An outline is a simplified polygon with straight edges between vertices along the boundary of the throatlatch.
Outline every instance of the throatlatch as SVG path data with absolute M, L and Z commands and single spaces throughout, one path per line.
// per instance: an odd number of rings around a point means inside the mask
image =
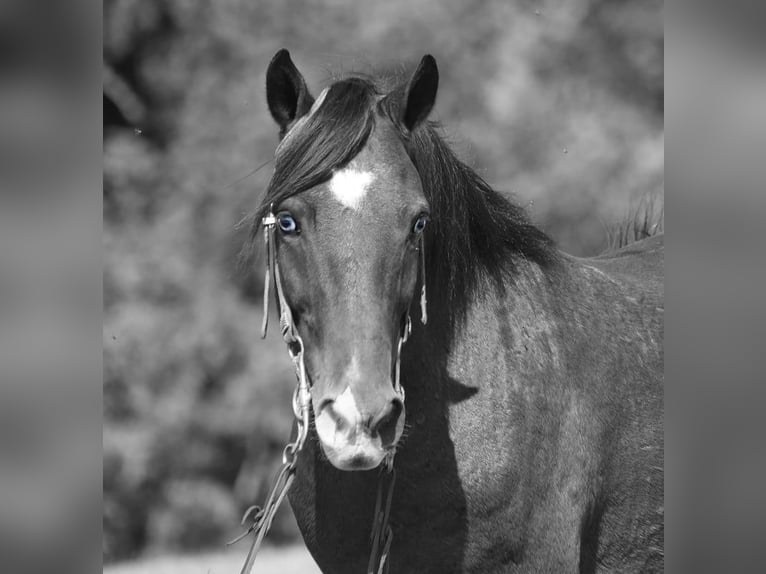
M 258 551 L 272 524 L 273 518 L 294 481 L 297 456 L 304 446 L 308 433 L 310 420 L 311 398 L 310 386 L 304 363 L 304 344 L 295 327 L 291 310 L 284 295 L 278 260 L 276 255 L 275 230 L 277 221 L 272 204 L 268 213 L 262 220 L 265 254 L 263 317 L 261 338 L 267 337 L 270 287 L 273 280 L 281 333 L 296 371 L 297 383 L 292 402 L 297 425 L 296 435 L 293 441 L 287 444 L 283 452 L 282 465 L 264 507 L 252 506 L 246 511 L 242 519 L 242 525 L 252 519 L 251 527 L 228 544 L 234 544 L 255 531 L 255 536 L 240 574 L 250 574 Z M 394 534 L 389 524 L 389 517 L 396 475 L 394 467 L 394 451 L 384 457 L 381 467 L 371 537 L 372 547 L 366 574 L 386 574 L 389 566 L 388 558 Z M 394 388 L 404 402 L 405 393 L 400 381 L 401 349 L 411 334 L 412 324 L 408 311 L 398 343 L 395 370 Z M 421 320 L 424 325 L 427 321 L 427 312 L 424 239 L 421 234 L 419 249 L 422 287 L 420 296 Z M 388 482 L 386 498 L 383 502 L 384 482 Z

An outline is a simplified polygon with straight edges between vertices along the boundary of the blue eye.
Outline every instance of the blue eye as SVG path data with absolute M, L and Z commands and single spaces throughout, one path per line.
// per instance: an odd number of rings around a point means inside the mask
M 425 215 L 421 215 L 416 221 L 413 227 L 413 233 L 418 234 L 422 233 L 424 230 L 428 221 L 428 217 Z
M 288 234 L 293 234 L 297 232 L 298 228 L 297 222 L 292 215 L 285 213 L 277 215 L 277 222 L 280 229 L 283 233 Z

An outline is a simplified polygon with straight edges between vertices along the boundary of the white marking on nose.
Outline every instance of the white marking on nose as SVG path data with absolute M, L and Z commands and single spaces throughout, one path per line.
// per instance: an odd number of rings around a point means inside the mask
M 337 439 L 336 430 L 336 425 L 331 416 L 327 413 L 327 409 L 324 409 L 315 419 L 315 426 L 320 439 L 329 444 L 334 445 Z
M 336 199 L 344 205 L 352 209 L 357 209 L 368 190 L 369 185 L 374 179 L 373 173 L 368 171 L 361 171 L 351 168 L 347 168 L 336 172 L 330 181 L 329 186 Z
M 339 395 L 333 404 L 333 409 L 337 415 L 343 418 L 348 423 L 355 426 L 361 418 L 361 416 L 353 394 L 349 385 L 340 395 Z

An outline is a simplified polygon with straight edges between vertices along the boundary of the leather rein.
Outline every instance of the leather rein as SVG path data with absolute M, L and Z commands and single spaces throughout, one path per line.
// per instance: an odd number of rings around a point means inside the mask
M 293 412 L 297 422 L 295 437 L 283 449 L 282 464 L 264 507 L 250 506 L 242 517 L 242 524 L 253 521 L 247 530 L 228 544 L 234 544 L 251 534 L 255 534 L 240 574 L 251 574 L 256 556 L 272 524 L 273 518 L 291 486 L 295 477 L 297 456 L 304 446 L 308 435 L 311 407 L 311 386 L 305 369 L 303 341 L 296 329 L 291 310 L 284 295 L 279 264 L 276 254 L 275 234 L 277 219 L 272 205 L 268 213 L 262 220 L 263 234 L 266 259 L 264 278 L 263 320 L 260 338 L 267 337 L 270 285 L 273 280 L 281 333 L 296 371 L 297 383 L 292 400 Z M 393 538 L 389 518 L 396 475 L 394 467 L 394 451 L 390 451 L 381 464 L 371 536 L 371 551 L 366 574 L 383 574 L 388 572 L 388 558 Z M 405 393 L 400 381 L 401 350 L 411 334 L 412 324 L 408 310 L 398 342 L 395 369 L 394 389 L 404 403 Z M 421 280 L 422 284 L 420 298 L 421 322 L 426 325 L 427 315 L 424 238 L 422 233 L 419 242 Z

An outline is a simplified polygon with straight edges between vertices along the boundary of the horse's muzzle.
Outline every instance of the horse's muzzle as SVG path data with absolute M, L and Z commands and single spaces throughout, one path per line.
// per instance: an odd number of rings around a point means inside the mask
M 381 397 L 372 405 L 358 405 L 351 388 L 347 387 L 336 399 L 324 399 L 315 410 L 316 429 L 324 452 L 331 463 L 341 470 L 366 470 L 374 468 L 380 464 L 385 456 L 396 444 L 402 433 L 404 426 L 404 406 L 402 400 L 392 391 L 390 396 Z

